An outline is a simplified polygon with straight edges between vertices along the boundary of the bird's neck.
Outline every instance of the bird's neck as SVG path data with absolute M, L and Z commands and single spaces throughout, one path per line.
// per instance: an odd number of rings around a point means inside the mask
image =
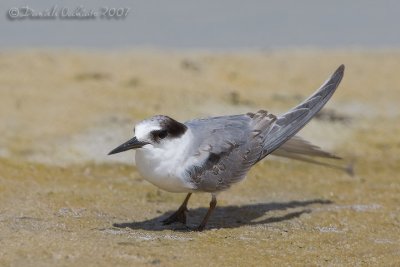
M 192 135 L 189 130 L 179 138 L 171 140 L 161 147 L 157 147 L 143 148 L 136 151 L 136 165 L 140 173 L 145 179 L 162 188 L 165 183 L 170 185 L 173 179 L 181 179 L 187 157 L 192 139 Z
M 155 163 L 161 163 L 166 161 L 170 162 L 174 162 L 178 163 L 185 159 L 189 148 L 192 141 L 193 135 L 189 129 L 185 134 L 178 138 L 171 139 L 160 147 L 153 146 L 153 147 L 141 149 L 136 152 L 140 155 L 146 159 L 151 161 Z

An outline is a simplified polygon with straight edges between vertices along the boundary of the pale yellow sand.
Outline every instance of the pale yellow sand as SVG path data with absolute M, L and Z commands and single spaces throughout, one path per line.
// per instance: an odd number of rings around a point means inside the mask
M 279 51 L 215 54 L 204 52 L 179 52 L 147 50 L 111 52 L 102 51 L 92 52 L 65 50 L 16 51 L 8 50 L 0 54 L 0 266 L 115 266 L 124 265 L 183 266 L 338 265 L 393 265 L 400 265 L 400 94 L 400 51 Z M 165 215 L 178 207 L 184 196 L 160 191 L 140 178 L 132 164 L 133 153 L 127 153 L 110 157 L 105 154 L 131 136 L 133 123 L 154 114 L 166 114 L 181 120 L 204 116 L 248 112 L 263 108 L 278 114 L 293 106 L 312 93 L 342 62 L 346 65 L 345 78 L 324 112 L 337 116 L 332 120 L 314 120 L 300 134 L 346 159 L 338 164 L 354 163 L 356 174 L 353 178 L 340 171 L 293 161 L 267 159 L 253 168 L 246 181 L 219 196 L 219 205 L 206 231 L 201 233 L 187 231 L 180 225 L 162 226 L 159 222 Z M 209 201 L 209 195 L 194 195 L 190 203 L 189 226 L 195 226 L 204 214 Z

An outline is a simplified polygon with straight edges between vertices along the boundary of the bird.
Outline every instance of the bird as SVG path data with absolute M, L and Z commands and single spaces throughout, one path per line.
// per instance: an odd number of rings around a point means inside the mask
M 187 194 L 183 202 L 177 210 L 161 222 L 166 225 L 178 222 L 186 224 L 186 217 L 188 201 L 193 193 L 211 193 L 211 199 L 208 210 L 201 222 L 195 230 L 203 231 L 211 215 L 217 204 L 217 195 L 245 178 L 250 168 L 270 154 L 291 158 L 300 159 L 304 156 L 312 156 L 328 158 L 339 158 L 325 151 L 296 135 L 322 108 L 335 92 L 343 77 L 345 68 L 342 63 L 337 69 L 311 96 L 285 113 L 277 116 L 265 110 L 261 110 L 251 113 L 194 119 L 182 123 L 166 115 L 157 115 L 139 122 L 134 127 L 134 137 L 111 151 L 109 155 L 135 149 L 135 156 L 136 168 L 144 179 L 161 189 L 170 192 Z

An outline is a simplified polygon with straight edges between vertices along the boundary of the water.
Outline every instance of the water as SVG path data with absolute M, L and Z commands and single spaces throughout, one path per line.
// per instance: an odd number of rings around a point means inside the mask
M 329 1 L 308 0 L 304 1 L 264 1 L 258 0 L 244 1 L 234 0 L 206 1 L 182 0 L 158 1 L 111 1 L 69 1 L 40 0 L 35 1 L 8 0 L 0 2 L 0 31 L 3 35 L 0 39 L 0 47 L 51 47 L 116 48 L 149 46 L 154 47 L 183 49 L 225 49 L 268 48 L 302 46 L 329 48 L 354 46 L 359 47 L 395 47 L 400 45 L 400 34 L 398 30 L 400 2 L 392 0 L 384 1 L 345 0 Z M 107 19 L 73 20 L 34 20 L 30 19 L 11 21 L 5 16 L 10 8 L 27 6 L 37 11 L 55 6 L 59 8 L 66 7 L 73 9 L 79 6 L 97 10 L 103 7 L 130 8 L 129 14 L 122 20 Z

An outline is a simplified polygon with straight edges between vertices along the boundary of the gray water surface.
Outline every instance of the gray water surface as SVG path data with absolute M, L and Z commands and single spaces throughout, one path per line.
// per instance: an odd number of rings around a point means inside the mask
M 252 0 L 248 1 L 230 0 L 213 1 L 209 0 L 197 1 L 192 0 L 146 1 L 115 1 L 91 0 L 87 1 L 21 0 L 7 0 L 0 3 L 0 31 L 2 35 L 0 39 L 0 47 L 80 47 L 113 48 L 146 46 L 166 48 L 189 49 L 241 49 L 307 46 L 329 48 L 354 46 L 361 47 L 395 47 L 400 45 L 400 1 L 389 0 L 385 1 L 342 0 L 332 1 L 307 0 L 303 1 L 270 1 Z M 33 19 L 11 20 L 6 16 L 10 8 L 19 8 L 25 6 L 39 12 L 52 7 L 73 9 L 80 6 L 89 9 L 99 10 L 103 7 L 130 8 L 129 14 L 122 20 L 96 18 L 92 19 Z

